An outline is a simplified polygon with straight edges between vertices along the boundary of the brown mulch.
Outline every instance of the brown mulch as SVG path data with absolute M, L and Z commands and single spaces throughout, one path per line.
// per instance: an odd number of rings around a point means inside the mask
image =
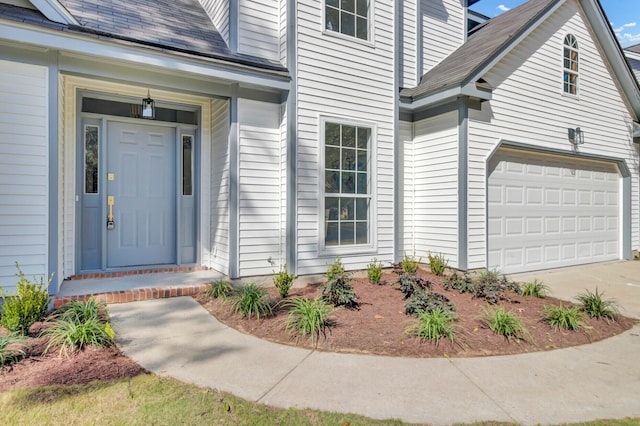
M 30 328 L 27 338 L 22 343 L 25 357 L 18 362 L 0 368 L 0 392 L 18 388 L 32 388 L 50 385 L 76 385 L 85 384 L 96 381 L 115 380 L 123 378 L 132 377 L 145 373 L 145 370 L 115 347 L 88 347 L 84 350 L 66 354 L 61 354 L 56 350 L 52 348 L 48 354 L 43 354 L 48 342 L 46 337 L 38 337 L 41 331 L 46 327 L 46 323 L 36 323 Z M 0 327 L 0 335 L 5 335 L 7 331 Z
M 438 345 L 428 342 L 422 342 L 403 331 L 416 320 L 404 314 L 404 300 L 397 284 L 397 274 L 389 272 L 383 276 L 384 285 L 372 285 L 364 278 L 353 278 L 352 285 L 359 298 L 360 308 L 352 310 L 339 308 L 334 311 L 335 324 L 317 343 L 317 350 L 324 351 L 410 357 L 469 357 L 514 354 L 550 350 L 595 342 L 618 334 L 632 327 L 636 321 L 621 316 L 614 322 L 585 318 L 588 328 L 581 331 L 565 331 L 555 330 L 539 319 L 544 305 L 549 304 L 559 305 L 561 301 L 552 297 L 542 299 L 520 296 L 514 293 L 509 294 L 510 301 L 502 301 L 497 305 L 490 305 L 483 300 L 473 298 L 470 294 L 444 290 L 441 278 L 420 269 L 418 274 L 432 283 L 432 291 L 443 294 L 454 303 L 459 317 L 455 323 L 456 335 L 454 342 L 442 339 Z M 300 338 L 297 342 L 284 331 L 284 322 L 288 312 L 283 308 L 275 308 L 273 317 L 245 319 L 231 312 L 230 305 L 222 303 L 219 299 L 198 298 L 206 309 L 222 322 L 244 333 L 251 334 L 270 341 L 307 348 L 315 348 L 314 344 L 307 338 Z M 479 320 L 484 308 L 490 308 L 500 306 L 519 315 L 530 335 L 528 341 L 507 340 L 503 337 L 495 334 Z M 321 294 L 321 283 L 292 290 L 289 297 L 301 297 L 313 298 Z M 275 303 L 281 299 L 275 288 L 269 288 L 270 299 Z M 561 302 L 566 306 L 569 302 Z

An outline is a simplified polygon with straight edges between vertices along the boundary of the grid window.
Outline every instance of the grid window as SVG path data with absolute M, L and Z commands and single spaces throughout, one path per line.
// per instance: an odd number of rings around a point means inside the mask
M 571 33 L 564 38 L 564 60 L 563 67 L 564 71 L 563 78 L 563 89 L 564 93 L 575 95 L 577 94 L 578 86 L 578 62 L 579 58 L 578 45 L 576 38 Z
M 369 40 L 369 0 L 325 0 L 325 29 L 337 32 L 364 40 Z
M 332 123 L 325 123 L 325 162 L 324 169 L 325 187 L 324 191 L 325 213 L 325 246 L 339 246 L 368 244 L 370 227 L 369 213 L 371 200 L 369 179 L 370 175 L 369 169 L 371 128 Z

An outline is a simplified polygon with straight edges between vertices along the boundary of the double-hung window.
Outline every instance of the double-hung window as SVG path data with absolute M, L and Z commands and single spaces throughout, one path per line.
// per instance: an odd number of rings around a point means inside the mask
M 325 0 L 325 29 L 364 40 L 369 40 L 369 35 L 370 19 L 369 15 L 370 11 L 370 0 Z
M 370 244 L 371 166 L 371 150 L 372 128 L 362 126 L 329 122 L 324 122 L 324 246 L 328 248 L 334 246 L 343 246 L 366 245 Z
M 578 43 L 574 35 L 568 34 L 564 40 L 564 50 L 563 67 L 564 71 L 563 76 L 563 92 L 572 95 L 577 95 L 578 91 L 578 64 L 579 58 Z

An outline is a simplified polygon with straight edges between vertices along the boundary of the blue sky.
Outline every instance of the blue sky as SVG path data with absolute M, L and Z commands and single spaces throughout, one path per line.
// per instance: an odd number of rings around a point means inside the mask
M 601 0 L 601 3 L 622 46 L 626 47 L 640 43 L 640 0 Z M 514 8 L 527 0 L 481 0 L 470 8 L 474 10 L 490 17 L 494 17 L 509 9 Z

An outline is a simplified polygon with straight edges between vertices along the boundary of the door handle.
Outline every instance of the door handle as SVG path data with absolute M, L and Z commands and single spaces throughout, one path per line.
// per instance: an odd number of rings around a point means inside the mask
M 107 220 L 107 230 L 111 230 L 115 229 L 115 225 L 113 213 L 113 208 L 115 201 L 115 197 L 113 196 L 108 196 L 107 199 L 107 203 L 109 208 L 109 212 Z

